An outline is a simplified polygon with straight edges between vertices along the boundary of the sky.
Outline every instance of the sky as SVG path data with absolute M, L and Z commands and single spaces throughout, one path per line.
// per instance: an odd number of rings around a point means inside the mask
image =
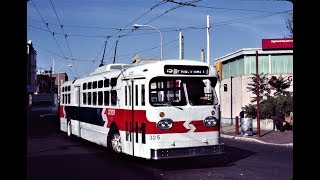
M 160 59 L 162 53 L 162 59 L 179 59 L 179 34 L 182 34 L 184 41 L 184 59 L 201 60 L 201 50 L 205 50 L 205 58 L 207 62 L 207 16 L 209 16 L 209 41 L 210 63 L 213 64 L 215 59 L 244 48 L 261 48 L 262 39 L 284 38 L 289 36 L 289 31 L 286 26 L 286 13 L 293 10 L 293 3 L 283 0 L 218 0 L 62 0 L 58 1 L 52 0 L 28 0 L 27 5 L 27 40 L 31 41 L 37 53 L 37 69 L 48 70 L 52 68 L 54 72 L 66 72 L 70 79 L 80 78 L 86 76 L 101 64 L 122 63 L 131 64 L 135 53 L 142 59 Z M 145 25 L 134 29 L 133 24 Z M 68 67 L 69 63 L 73 67 Z

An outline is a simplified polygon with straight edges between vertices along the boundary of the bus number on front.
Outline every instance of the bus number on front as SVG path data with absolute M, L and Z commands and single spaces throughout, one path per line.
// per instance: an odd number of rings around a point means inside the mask
M 160 135 L 150 135 L 149 138 L 149 140 L 160 140 Z

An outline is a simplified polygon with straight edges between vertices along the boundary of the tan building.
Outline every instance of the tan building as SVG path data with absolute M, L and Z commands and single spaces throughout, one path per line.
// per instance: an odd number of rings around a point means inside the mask
M 251 81 L 252 73 L 256 74 L 256 52 L 258 52 L 258 66 L 259 74 L 262 73 L 267 74 L 268 79 L 272 76 L 280 76 L 292 79 L 293 77 L 293 50 L 264 50 L 261 48 L 249 48 L 247 49 L 241 49 L 235 52 L 231 53 L 219 58 L 215 59 L 215 65 L 219 64 L 221 71 L 220 75 L 222 76 L 221 79 L 220 95 L 221 107 L 221 117 L 223 123 L 234 123 L 235 116 L 239 116 L 239 112 L 241 111 L 241 107 L 243 107 L 250 104 L 250 101 L 253 96 L 255 96 L 252 92 L 247 89 L 249 81 Z M 287 90 L 293 93 L 293 81 L 291 81 L 291 86 Z M 271 95 L 275 92 L 271 91 Z

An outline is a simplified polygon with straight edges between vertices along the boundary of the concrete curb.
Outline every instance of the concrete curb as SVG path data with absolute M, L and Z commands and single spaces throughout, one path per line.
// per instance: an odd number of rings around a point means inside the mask
M 225 138 L 239 140 L 248 141 L 260 143 L 265 144 L 273 145 L 282 146 L 293 147 L 293 143 L 282 144 L 270 143 L 265 142 L 257 139 L 245 137 L 239 137 L 228 135 L 221 134 L 220 137 Z

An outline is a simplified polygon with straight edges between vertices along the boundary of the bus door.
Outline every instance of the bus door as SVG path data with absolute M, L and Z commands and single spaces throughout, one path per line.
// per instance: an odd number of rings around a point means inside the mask
M 145 117 L 145 113 L 141 109 L 145 104 L 145 96 L 144 92 L 145 88 L 145 78 L 136 78 L 128 80 L 124 83 L 125 95 L 125 103 L 127 111 L 125 120 L 126 122 L 126 129 L 125 146 L 128 148 L 124 148 L 126 153 L 135 156 L 139 156 L 137 157 L 143 156 L 143 152 L 142 147 L 144 142 L 145 145 L 145 125 L 142 121 Z
M 80 115 L 80 86 L 75 86 L 74 89 L 74 104 L 75 108 L 74 111 L 75 111 L 73 119 L 77 121 L 73 121 L 77 123 L 73 124 L 72 123 L 72 128 L 73 132 L 71 132 L 75 135 L 80 137 L 81 136 L 80 131 L 81 131 L 80 126 L 80 119 L 79 121 Z

